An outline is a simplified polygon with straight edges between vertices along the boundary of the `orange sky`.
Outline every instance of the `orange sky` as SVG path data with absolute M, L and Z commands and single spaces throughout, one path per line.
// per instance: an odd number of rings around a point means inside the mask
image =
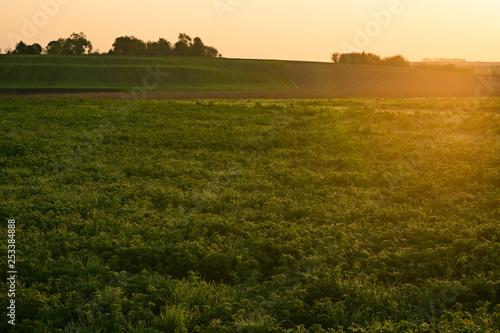
M 130 1 L 117 0 L 0 0 L 3 9 L 0 15 L 0 49 L 5 50 L 20 39 L 30 43 L 37 42 L 45 47 L 49 41 L 62 37 L 67 37 L 73 32 L 84 32 L 94 45 L 94 49 L 108 52 L 116 36 L 133 35 L 146 41 L 163 37 L 174 43 L 179 32 L 201 37 L 206 44 L 216 46 L 224 57 L 329 61 L 330 53 L 354 50 L 373 52 L 384 56 L 402 54 L 414 62 L 424 57 L 437 58 L 465 58 L 470 61 L 500 61 L 500 45 L 498 37 L 500 30 L 500 0 L 433 0 L 376 0 L 372 1 L 316 0 L 188 0 L 181 1 L 155 0 Z

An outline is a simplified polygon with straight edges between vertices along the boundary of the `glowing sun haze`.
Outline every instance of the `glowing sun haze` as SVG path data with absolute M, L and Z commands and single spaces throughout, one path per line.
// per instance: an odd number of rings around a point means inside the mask
M 107 53 L 116 37 L 132 35 L 145 41 L 165 38 L 174 44 L 180 31 L 193 37 L 198 36 L 208 45 L 215 46 L 225 57 L 244 58 L 328 61 L 331 53 L 358 50 L 377 53 L 383 56 L 401 54 L 413 61 L 418 61 L 422 58 L 465 58 L 470 61 L 500 61 L 500 44 L 497 36 L 500 31 L 500 0 L 381 0 L 363 1 L 327 0 L 186 0 L 182 1 L 150 0 L 135 1 L 117 0 L 0 0 L 3 8 L 0 18 L 0 48 L 5 51 L 20 39 L 28 43 L 38 43 L 45 47 L 49 41 L 68 36 L 73 32 L 84 32 L 97 50 Z

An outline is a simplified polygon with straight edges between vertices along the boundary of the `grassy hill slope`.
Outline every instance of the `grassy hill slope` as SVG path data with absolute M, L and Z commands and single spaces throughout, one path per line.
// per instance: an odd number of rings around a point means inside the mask
M 204 97 L 218 98 L 225 97 L 251 98 L 249 97 L 286 98 L 368 96 L 424 97 L 429 96 L 474 96 L 480 82 L 474 74 L 447 72 L 420 69 L 289 61 L 177 57 L 164 57 L 88 56 L 12 56 L 2 55 L 0 59 L 0 92 L 27 92 L 122 91 L 132 91 L 146 87 L 156 97 Z
M 283 89 L 296 87 L 288 74 L 285 63 L 281 61 L 266 61 L 171 57 L 160 58 L 154 57 L 91 56 L 90 56 L 1 56 L 0 61 L 0 88 L 21 89 L 40 88 L 63 89 L 110 89 L 127 90 L 143 86 L 145 79 L 148 86 L 155 86 L 154 90 L 195 90 L 218 89 Z M 160 80 L 151 77 L 151 73 L 160 78 Z

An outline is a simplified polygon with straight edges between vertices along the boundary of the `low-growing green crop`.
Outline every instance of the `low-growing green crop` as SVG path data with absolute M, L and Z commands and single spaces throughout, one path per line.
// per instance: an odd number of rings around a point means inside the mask
M 34 332 L 497 332 L 500 328 L 500 98 L 482 99 L 379 99 L 220 101 L 157 101 L 14 99 L 0 100 L 0 220 L 15 219 L 18 281 L 16 293 L 16 331 Z M 6 253 L 6 223 L 2 224 L 2 250 Z M 2 268 L 2 290 L 7 290 L 6 269 Z M 8 304 L 7 293 L 1 292 L 0 304 Z M 0 330 L 10 329 L 4 314 Z

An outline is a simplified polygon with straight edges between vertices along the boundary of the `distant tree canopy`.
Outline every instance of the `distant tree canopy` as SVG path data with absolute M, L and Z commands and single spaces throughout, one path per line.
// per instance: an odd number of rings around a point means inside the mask
M 188 35 L 184 33 L 180 33 L 177 41 L 172 48 L 171 43 L 165 39 L 161 38 L 156 42 L 149 41 L 145 43 L 141 40 L 133 36 L 125 36 L 116 38 L 112 48 L 109 53 L 111 54 L 134 55 L 167 56 L 167 55 L 184 56 L 202 56 L 217 57 L 219 53 L 214 47 L 206 46 L 200 38 L 196 37 L 193 39 Z
M 30 45 L 25 44 L 22 40 L 16 46 L 14 51 L 12 51 L 12 54 L 31 55 L 36 55 L 41 53 L 42 51 L 42 47 L 38 44 L 37 43 Z
M 167 39 L 161 38 L 157 41 L 151 41 L 145 42 L 133 36 L 122 36 L 115 39 L 109 54 L 132 55 L 157 56 L 167 56 L 171 55 L 182 56 L 199 56 L 216 57 L 220 55 L 217 49 L 211 46 L 206 46 L 199 36 L 193 39 L 188 35 L 184 33 L 179 33 L 178 40 L 173 46 Z M 43 49 L 39 44 L 27 45 L 22 41 L 17 44 L 15 50 L 6 52 L 9 54 L 40 54 L 43 52 L 49 55 L 70 55 L 99 54 L 97 53 L 92 53 L 93 48 L 92 44 L 87 38 L 85 33 L 72 33 L 69 38 L 61 38 L 52 41 Z
M 93 49 L 92 44 L 87 38 L 85 34 L 82 32 L 80 33 L 74 33 L 69 37 L 65 39 L 63 38 L 49 42 L 45 50 L 46 53 L 50 55 L 76 55 L 91 54 Z
M 167 39 L 160 38 L 157 42 L 153 42 L 149 41 L 146 43 L 147 53 L 148 55 L 157 56 L 163 56 L 170 55 L 172 52 L 172 48 L 171 43 L 166 40 Z
M 192 44 L 189 49 L 188 51 L 188 55 L 195 56 L 206 56 L 206 47 L 202 41 L 199 37 L 195 37 Z
M 331 60 L 336 63 L 358 64 L 371 65 L 382 65 L 387 66 L 406 67 L 410 65 L 409 61 L 401 55 L 397 55 L 383 58 L 378 55 L 371 53 L 364 53 L 353 52 L 344 54 L 336 53 L 332 53 Z
M 207 46 L 206 49 L 206 55 L 210 57 L 215 57 L 220 56 L 220 55 L 217 49 L 211 46 Z
M 124 37 L 119 37 L 115 39 L 113 46 L 112 53 L 116 54 L 131 55 L 146 55 L 147 51 L 147 46 L 143 41 L 132 36 L 122 36 Z
M 396 55 L 394 56 L 382 58 L 382 65 L 400 67 L 406 67 L 410 65 L 410 62 L 404 56 L 400 55 Z
M 475 68 L 471 67 L 457 67 L 456 65 L 452 64 L 429 63 L 418 63 L 413 66 L 413 67 L 421 69 L 433 70 L 446 71 L 467 72 L 473 72 Z
M 174 51 L 173 49 L 173 54 L 179 56 L 183 56 L 188 55 L 189 50 L 192 46 L 192 41 L 191 37 L 186 34 L 182 33 L 180 33 L 178 39 L 178 40 L 175 44 Z

